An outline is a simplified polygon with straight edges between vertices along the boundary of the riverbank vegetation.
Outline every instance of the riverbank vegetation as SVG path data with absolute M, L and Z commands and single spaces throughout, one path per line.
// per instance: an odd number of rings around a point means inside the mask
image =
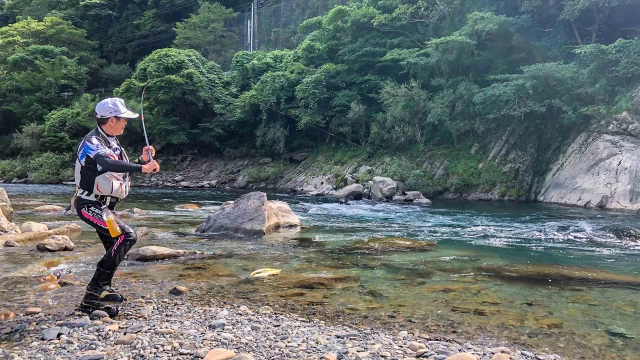
M 309 0 L 297 26 L 278 29 L 289 36 L 277 46 L 263 46 L 257 51 L 237 51 L 242 34 L 226 26 L 246 4 L 241 1 L 144 1 L 116 0 L 49 2 L 30 0 L 0 1 L 0 48 L 0 176 L 4 178 L 30 176 L 35 181 L 61 181 L 61 175 L 41 164 L 70 169 L 78 141 L 93 126 L 92 107 L 99 99 L 111 94 L 125 98 L 130 107 L 137 112 L 142 87 L 147 84 L 144 110 L 151 141 L 160 147 L 159 154 L 193 153 L 205 156 L 243 152 L 252 156 L 273 156 L 322 147 L 337 157 L 345 149 L 360 151 L 375 157 L 401 158 L 387 167 L 389 174 L 418 187 L 438 185 L 432 175 L 426 176 L 417 160 L 435 152 L 456 163 L 447 170 L 455 175 L 458 189 L 494 188 L 516 175 L 482 162 L 485 158 L 468 152 L 475 143 L 483 144 L 511 128 L 522 137 L 539 137 L 539 149 L 630 108 L 632 91 L 640 84 L 640 20 L 640 0 L 599 1 L 473 0 L 355 0 L 351 1 Z M 137 150 L 143 141 L 139 124 L 131 122 L 122 143 Z M 439 185 L 451 188 L 450 179 Z M 278 1 L 263 6 L 278 6 Z

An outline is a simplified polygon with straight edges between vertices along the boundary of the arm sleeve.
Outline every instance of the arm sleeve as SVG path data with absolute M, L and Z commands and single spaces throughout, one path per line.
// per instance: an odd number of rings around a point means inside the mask
M 142 165 L 137 164 L 119 160 L 115 160 L 110 158 L 106 155 L 101 153 L 97 153 L 94 158 L 96 162 L 100 167 L 106 171 L 110 172 L 127 173 L 142 172 Z

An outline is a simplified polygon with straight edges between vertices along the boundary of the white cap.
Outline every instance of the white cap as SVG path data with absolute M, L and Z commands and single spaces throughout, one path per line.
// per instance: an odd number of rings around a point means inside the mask
M 120 98 L 106 98 L 98 103 L 95 108 L 96 116 L 99 118 L 122 117 L 125 118 L 136 118 L 140 115 L 126 108 L 124 100 Z

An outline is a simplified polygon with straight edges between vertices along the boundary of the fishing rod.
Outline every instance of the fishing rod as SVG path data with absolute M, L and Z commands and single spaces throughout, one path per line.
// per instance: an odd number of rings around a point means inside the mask
M 149 157 L 149 161 L 153 161 L 153 158 L 149 143 L 145 125 L 144 120 L 144 113 L 143 106 L 145 90 L 147 86 L 151 81 L 151 79 L 150 79 L 144 84 L 143 89 L 141 95 L 141 100 L 140 107 L 142 126 L 146 144 Z

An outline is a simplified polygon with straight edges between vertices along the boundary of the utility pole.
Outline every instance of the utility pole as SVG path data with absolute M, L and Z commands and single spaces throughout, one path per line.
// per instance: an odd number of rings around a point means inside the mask
M 258 34 L 258 2 L 259 1 L 255 0 L 253 2 L 255 17 L 252 21 L 253 21 L 253 30 L 254 34 Z M 259 43 L 258 38 L 254 36 L 255 40 L 254 41 L 256 50 L 259 50 Z
M 251 5 L 251 19 L 248 24 L 249 31 L 250 45 L 250 52 L 253 52 L 253 36 L 254 36 L 253 32 L 254 14 L 255 0 L 254 0 Z

